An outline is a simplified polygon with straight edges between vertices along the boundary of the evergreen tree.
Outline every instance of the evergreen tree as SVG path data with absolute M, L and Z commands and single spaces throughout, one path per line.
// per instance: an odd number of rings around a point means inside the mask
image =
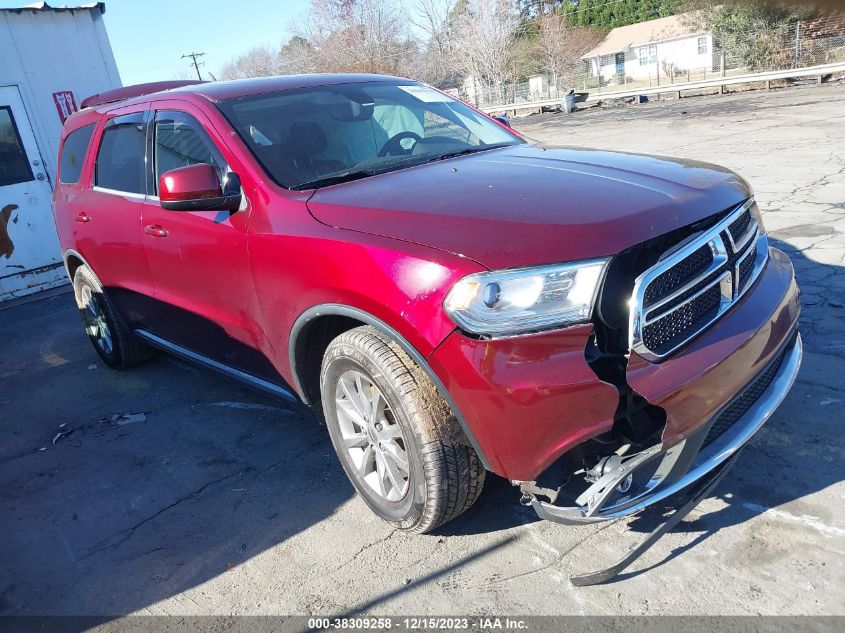
M 567 16 L 569 23 L 575 26 L 594 26 L 606 28 L 613 28 L 650 20 L 675 14 L 683 10 L 681 0 L 566 0 L 558 10 Z

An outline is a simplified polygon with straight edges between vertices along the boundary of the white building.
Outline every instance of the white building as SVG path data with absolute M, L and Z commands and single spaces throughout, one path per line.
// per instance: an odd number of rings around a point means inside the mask
M 680 74 L 693 70 L 707 72 L 713 71 L 713 39 L 710 33 L 692 25 L 689 14 L 679 14 L 613 29 L 601 43 L 581 58 L 588 63 L 591 75 L 601 77 L 603 83 L 647 80 L 668 77 L 669 73 Z
M 528 81 L 529 87 L 529 97 L 533 100 L 539 100 L 544 98 L 548 98 L 550 87 L 548 75 L 540 74 L 529 77 Z
M 19 9 L 0 9 L 0 166 L 0 301 L 65 283 L 66 279 L 51 209 L 52 184 L 56 181 L 57 157 L 61 126 L 67 115 L 76 110 L 84 97 L 119 87 L 121 83 L 103 20 L 104 3 L 93 3 L 75 8 L 52 8 L 42 1 Z

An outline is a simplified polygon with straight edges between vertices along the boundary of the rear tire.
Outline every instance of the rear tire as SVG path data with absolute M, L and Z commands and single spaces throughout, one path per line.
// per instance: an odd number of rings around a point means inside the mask
M 429 532 L 466 511 L 479 498 L 485 478 L 485 470 L 451 409 L 428 377 L 394 340 L 372 327 L 362 326 L 345 332 L 332 341 L 325 352 L 320 379 L 323 411 L 332 442 L 348 478 L 364 500 L 377 515 L 401 529 L 418 533 Z
M 76 270 L 73 281 L 74 294 L 83 322 L 84 328 L 96 351 L 107 365 L 116 369 L 125 369 L 149 360 L 153 354 L 153 350 L 131 332 L 120 317 L 115 308 L 104 291 L 99 281 L 90 269 L 83 265 Z

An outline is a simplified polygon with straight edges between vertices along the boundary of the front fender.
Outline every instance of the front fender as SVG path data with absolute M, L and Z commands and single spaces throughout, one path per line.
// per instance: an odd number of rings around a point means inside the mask
M 307 393 L 300 381 L 300 372 L 307 350 L 302 342 L 304 332 L 310 323 L 325 316 L 341 316 L 351 318 L 371 326 L 386 334 L 399 345 L 426 374 L 436 387 L 441 396 L 447 401 L 473 447 L 486 469 L 491 470 L 490 464 L 472 430 L 452 397 L 440 379 L 430 366 L 427 359 L 396 329 L 365 311 L 351 306 L 335 303 L 313 306 L 300 315 L 294 323 L 289 340 L 289 359 L 292 375 L 292 383 L 303 402 L 309 405 Z

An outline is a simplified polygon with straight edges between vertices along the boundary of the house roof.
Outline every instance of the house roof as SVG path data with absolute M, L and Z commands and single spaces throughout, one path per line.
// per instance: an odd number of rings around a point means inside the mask
M 584 59 L 626 51 L 633 47 L 645 44 L 660 42 L 693 35 L 704 32 L 690 20 L 691 13 L 683 13 L 615 28 L 593 49 L 580 58 Z

